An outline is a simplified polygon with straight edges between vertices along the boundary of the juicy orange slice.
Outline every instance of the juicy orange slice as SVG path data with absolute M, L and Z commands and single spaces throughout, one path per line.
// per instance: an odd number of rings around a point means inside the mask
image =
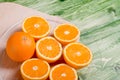
M 58 26 L 57 26 L 54 31 L 54 37 L 58 40 L 64 45 L 65 45 L 72 42 L 76 41 L 79 37 L 80 36 L 80 32 L 78 28 L 73 25 L 69 24 L 62 24 Z
M 37 41 L 36 46 L 36 50 L 38 58 L 41 58 L 49 62 L 50 63 L 52 63 L 56 61 L 61 57 L 62 53 L 62 47 L 60 43 L 55 39 L 52 37 L 45 37 Z
M 92 59 L 92 55 L 90 49 L 84 45 L 80 43 L 74 42 L 75 43 L 71 43 L 66 46 L 65 47 L 63 51 L 63 54 L 65 62 L 71 66 L 75 68 L 81 68 L 88 65 L 91 61 Z
M 33 59 L 29 59 L 22 63 L 20 70 L 23 78 L 25 80 L 46 80 L 47 79 L 49 74 L 50 68 L 49 64 L 45 61 L 40 59 L 34 58 Z
M 27 33 L 29 34 L 36 39 L 42 38 L 48 35 L 50 31 L 50 27 L 47 21 L 41 17 L 36 16 L 32 16 L 30 17 L 25 19 L 22 26 L 22 30 Z
M 50 80 L 78 80 L 77 77 L 78 79 L 77 74 L 77 73 L 75 69 L 65 64 L 59 64 L 55 66 L 51 69 L 50 74 L 49 76 Z

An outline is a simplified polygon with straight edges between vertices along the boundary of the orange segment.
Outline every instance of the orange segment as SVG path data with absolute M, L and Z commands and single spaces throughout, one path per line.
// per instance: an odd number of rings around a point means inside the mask
M 54 31 L 54 37 L 60 41 L 63 45 L 76 41 L 79 37 L 80 36 L 80 32 L 78 28 L 73 25 L 69 24 L 62 24 L 58 26 L 57 26 Z
M 62 54 L 62 47 L 60 43 L 52 37 L 47 37 L 40 39 L 36 44 L 36 49 L 37 55 L 38 57 L 43 59 L 49 62 L 50 63 L 54 62 L 60 58 Z
M 23 63 L 21 66 L 21 68 L 20 68 L 22 76 L 24 80 L 43 80 L 47 79 L 49 74 L 50 68 L 49 64 L 45 61 L 40 59 L 34 58 L 33 59 L 29 59 L 24 62 Z
M 75 68 L 81 68 L 88 65 L 91 61 L 92 59 L 92 55 L 90 49 L 88 48 L 84 45 L 80 43 L 74 42 L 75 43 L 71 43 L 67 45 L 64 49 L 63 55 L 66 62 L 66 63 Z
M 47 21 L 44 19 L 40 17 L 36 16 L 31 16 L 33 17 L 26 18 L 23 23 L 22 28 L 24 32 L 28 33 L 33 37 L 36 39 L 38 39 L 44 37 L 48 35 L 50 31 L 50 27 Z
M 78 79 L 77 74 L 77 73 L 75 69 L 65 64 L 59 64 L 55 66 L 51 69 L 49 77 L 50 77 L 50 80 L 78 80 L 77 77 Z

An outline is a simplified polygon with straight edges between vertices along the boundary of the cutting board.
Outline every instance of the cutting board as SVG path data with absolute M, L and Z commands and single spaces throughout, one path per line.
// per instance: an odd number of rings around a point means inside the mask
M 0 80 L 23 80 L 20 74 L 20 70 L 19 70 L 21 63 L 19 63 L 15 62 L 10 59 L 9 58 L 6 54 L 6 53 L 5 49 L 7 40 L 11 34 L 15 32 L 16 31 L 21 31 L 21 25 L 23 21 L 26 17 L 33 16 L 33 15 L 36 16 L 40 16 L 46 19 L 49 23 L 52 29 L 51 28 L 51 32 L 52 34 L 52 30 L 59 24 L 65 23 L 69 23 L 68 22 L 59 17 L 53 16 L 51 16 L 47 14 L 37 11 L 34 10 L 20 5 L 13 3 L 0 3 Z

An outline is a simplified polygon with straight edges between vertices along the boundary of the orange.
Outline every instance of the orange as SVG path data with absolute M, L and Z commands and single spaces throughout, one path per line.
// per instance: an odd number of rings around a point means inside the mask
M 65 64 L 59 64 L 55 66 L 51 69 L 50 74 L 49 76 L 50 80 L 78 80 L 77 73 L 75 69 Z
M 36 49 L 37 57 L 45 60 L 49 62 L 50 63 L 52 63 L 56 61 L 61 57 L 62 53 L 62 47 L 60 43 L 55 39 L 52 37 L 45 37 L 37 41 L 36 45 Z
M 80 36 L 80 32 L 78 28 L 76 26 L 69 24 L 62 24 L 58 26 L 54 29 L 54 37 L 64 45 L 65 45 L 72 42 L 76 41 L 79 37 Z
M 29 34 L 36 39 L 42 38 L 48 35 L 50 31 L 50 27 L 47 21 L 41 17 L 36 16 L 32 16 L 30 17 L 25 19 L 22 26 L 22 30 L 27 33 Z
M 35 43 L 34 38 L 33 38 L 26 33 L 22 32 L 15 32 L 15 33 L 11 35 L 7 41 L 6 50 L 8 56 L 13 60 L 19 62 L 21 62 L 32 57 L 34 53 L 35 49 Z
M 24 80 L 46 80 L 48 78 L 50 70 L 50 66 L 49 65 L 46 61 L 36 58 L 31 58 L 33 59 L 29 59 L 23 62 L 20 68 L 21 74 Z
M 85 66 L 86 66 L 91 62 L 92 58 L 92 54 L 89 48 L 84 45 L 80 43 L 74 42 L 75 43 L 71 43 L 67 45 L 66 45 L 63 51 L 63 54 L 65 62 L 69 65 L 75 68 L 79 68 L 79 69 Z

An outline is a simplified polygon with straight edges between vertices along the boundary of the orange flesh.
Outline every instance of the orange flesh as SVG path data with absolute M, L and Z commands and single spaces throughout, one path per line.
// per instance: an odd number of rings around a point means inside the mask
M 47 73 L 48 69 L 48 67 L 46 63 L 45 63 L 41 60 L 30 60 L 32 61 L 28 61 L 28 62 L 24 64 L 23 69 L 24 73 L 28 76 L 34 78 L 38 78 L 43 76 Z
M 58 67 L 53 70 L 52 75 L 53 80 L 76 80 L 75 74 L 73 70 L 71 70 L 73 69 L 68 66 L 62 65 Z
M 47 22 L 41 18 L 39 17 L 30 17 L 32 18 L 28 18 L 25 22 L 24 24 L 24 28 L 25 28 L 27 33 L 31 34 L 33 36 L 41 36 L 45 34 L 49 31 L 49 26 Z
M 52 58 L 56 57 L 59 53 L 60 52 L 60 48 L 58 42 L 56 40 L 50 39 L 46 39 L 40 42 L 38 47 L 41 54 L 47 57 Z M 47 48 L 48 48 L 48 49 L 47 50 Z
M 58 38 L 64 40 L 71 40 L 75 38 L 76 38 L 76 37 L 78 34 L 79 33 L 77 29 L 74 27 L 70 25 L 60 25 L 62 26 L 58 26 L 60 27 L 56 29 L 55 33 Z M 65 33 L 66 33 L 66 34 L 65 35 Z
M 89 50 L 81 45 L 75 44 L 73 44 L 66 49 L 66 54 L 69 59 L 74 62 L 78 64 L 82 64 L 87 63 L 90 59 L 90 54 Z

